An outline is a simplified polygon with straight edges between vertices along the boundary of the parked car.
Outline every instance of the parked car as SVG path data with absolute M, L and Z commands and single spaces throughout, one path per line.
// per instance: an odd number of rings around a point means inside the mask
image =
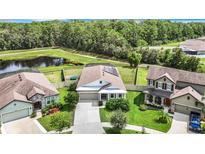
M 200 114 L 195 112 L 191 112 L 190 114 L 189 125 L 189 130 L 197 132 L 201 132 L 200 118 Z

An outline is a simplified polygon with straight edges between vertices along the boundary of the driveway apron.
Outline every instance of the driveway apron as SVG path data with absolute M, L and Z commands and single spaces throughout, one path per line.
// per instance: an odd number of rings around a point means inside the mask
M 78 102 L 75 112 L 74 121 L 73 134 L 103 134 L 105 133 L 102 127 L 101 120 L 100 122 L 99 107 L 97 106 L 95 106 L 91 103 L 93 102 L 80 102 L 79 104 Z

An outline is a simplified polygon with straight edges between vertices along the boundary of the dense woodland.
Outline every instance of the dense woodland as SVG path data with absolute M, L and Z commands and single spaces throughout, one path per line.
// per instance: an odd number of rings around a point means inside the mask
M 145 20 L 141 21 L 129 20 L 94 20 L 89 22 L 85 21 L 74 20 L 70 22 L 54 21 L 42 22 L 24 23 L 26 24 L 18 23 L 0 23 L 0 50 L 28 49 L 32 48 L 58 46 L 72 48 L 78 50 L 102 54 L 115 57 L 116 58 L 126 59 L 129 51 L 132 51 L 139 47 L 151 45 L 151 46 L 165 44 L 170 42 L 181 41 L 187 39 L 199 37 L 205 35 L 205 23 L 177 23 L 166 20 Z M 159 59 L 154 56 L 160 57 L 157 51 L 153 51 L 147 63 L 153 63 L 155 64 L 160 63 Z M 146 62 L 146 53 L 150 51 L 144 51 L 143 56 L 142 62 Z

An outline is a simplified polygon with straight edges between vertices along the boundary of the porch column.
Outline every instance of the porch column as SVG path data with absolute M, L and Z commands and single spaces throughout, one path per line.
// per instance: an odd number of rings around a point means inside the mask
M 101 93 L 98 93 L 98 100 L 101 101 Z
M 166 98 L 162 97 L 161 98 L 161 105 L 164 106 L 164 99 Z
M 157 96 L 153 96 L 153 102 L 151 103 L 155 103 L 155 97 Z

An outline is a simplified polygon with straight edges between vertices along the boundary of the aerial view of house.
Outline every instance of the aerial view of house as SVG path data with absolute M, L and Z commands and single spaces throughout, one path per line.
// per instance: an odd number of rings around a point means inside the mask
M 107 100 L 119 98 L 126 98 L 126 94 L 127 92 L 125 86 L 117 69 L 117 68 L 111 65 L 101 65 L 96 64 L 92 65 L 87 65 L 82 71 L 80 78 L 78 82 L 77 89 L 76 89 L 79 94 L 79 98 L 80 102 L 85 102 L 86 100 L 91 101 L 89 100 L 98 101 L 103 101 L 104 105 Z
M 53 102 L 58 101 L 58 97 L 59 93 L 56 89 L 48 80 L 42 73 L 41 73 L 22 72 L 24 73 L 19 73 L 9 76 L 0 79 L 0 121 L 3 123 L 18 119 L 29 116 L 30 115 L 36 110 L 37 110 L 41 109 L 50 104 Z
M 205 74 L 199 73 L 189 72 L 187 71 L 170 68 L 157 66 L 150 66 L 147 78 L 148 83 L 148 87 L 149 88 L 144 91 L 145 95 L 145 101 L 148 103 L 154 103 L 158 105 L 163 105 L 167 107 L 170 112 L 177 112 L 190 115 L 189 114 L 192 112 L 196 112 L 203 116 L 202 109 L 205 105 L 204 95 L 205 93 Z
M 56 20 L 25 23 L 0 22 L 0 129 L 0 133 L 5 134 L 126 134 L 182 134 L 205 133 L 205 59 L 204 55 L 205 49 L 205 30 L 205 24 L 196 22 L 191 23 L 177 22 L 173 20 L 134 20 L 91 20 L 87 21 L 81 20 Z M 191 32 L 187 33 L 187 27 Z M 202 30 L 200 32 L 196 27 Z

